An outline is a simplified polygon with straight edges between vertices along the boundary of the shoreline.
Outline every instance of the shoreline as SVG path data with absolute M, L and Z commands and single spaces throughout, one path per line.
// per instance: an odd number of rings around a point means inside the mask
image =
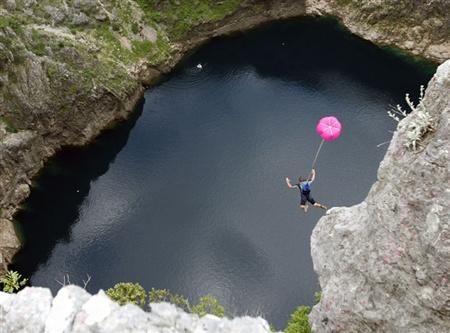
M 351 33 L 377 45 L 369 38 L 365 38 L 351 30 L 340 16 L 318 11 L 307 7 L 305 3 L 300 3 L 293 1 L 285 1 L 284 3 L 271 5 L 262 12 L 255 11 L 251 5 L 242 7 L 232 14 L 218 21 L 197 26 L 190 34 L 187 39 L 175 42 L 175 50 L 167 64 L 158 66 L 152 66 L 148 64 L 141 64 L 136 67 L 135 78 L 135 86 L 127 96 L 119 96 L 107 89 L 100 89 L 95 98 L 95 104 L 114 111 L 91 110 L 96 106 L 91 104 L 85 111 L 94 122 L 86 121 L 80 123 L 81 135 L 74 135 L 72 127 L 66 133 L 64 127 L 53 132 L 49 129 L 48 133 L 41 134 L 36 131 L 22 131 L 10 135 L 5 142 L 0 142 L 0 148 L 7 150 L 7 154 L 16 157 L 5 162 L 15 174 L 10 175 L 12 180 L 5 182 L 14 190 L 5 198 L 0 198 L 0 206 L 2 210 L 0 216 L 0 238 L 3 242 L 0 248 L 0 274 L 5 271 L 12 260 L 14 255 L 21 247 L 13 228 L 14 222 L 14 216 L 30 193 L 32 182 L 44 166 L 45 162 L 58 151 L 70 146 L 81 146 L 89 143 L 105 130 L 113 127 L 130 116 L 145 92 L 156 84 L 178 64 L 188 54 L 214 38 L 225 36 L 253 29 L 261 25 L 285 19 L 306 17 L 331 17 L 337 20 Z M 25 166 L 19 169 L 16 164 L 25 161 Z

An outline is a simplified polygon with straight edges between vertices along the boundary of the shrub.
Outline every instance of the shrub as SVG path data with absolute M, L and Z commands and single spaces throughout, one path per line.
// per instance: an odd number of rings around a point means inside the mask
M 208 295 L 201 297 L 198 304 L 192 307 L 191 306 L 187 298 L 181 295 L 173 293 L 167 289 L 158 289 L 152 288 L 148 295 L 148 299 L 150 303 L 168 302 L 182 309 L 187 312 L 194 313 L 200 316 L 203 316 L 207 314 L 212 314 L 218 317 L 223 317 L 225 313 L 225 309 L 214 296 Z M 122 305 L 129 303 L 135 304 L 144 307 L 147 297 L 146 292 L 142 286 L 136 283 L 117 283 L 114 287 L 107 290 L 106 294 L 113 300 Z
M 224 308 L 214 296 L 211 295 L 207 295 L 200 298 L 199 303 L 192 308 L 192 313 L 194 313 L 200 316 L 201 317 L 207 315 L 205 314 L 210 314 L 214 315 L 218 317 L 223 317 L 225 313 L 225 309 Z
M 291 315 L 291 317 L 284 332 L 285 333 L 312 333 L 312 332 L 308 319 L 308 315 L 311 309 L 307 306 L 299 306 Z
M 177 306 L 188 312 L 192 311 L 191 310 L 189 302 L 184 296 L 177 294 L 175 294 L 166 289 L 158 289 L 152 288 L 150 292 L 149 293 L 149 302 L 157 303 L 162 302 L 168 302 Z
M 0 277 L 0 281 L 3 285 L 3 292 L 12 293 L 13 293 L 19 290 L 24 286 L 25 286 L 28 280 L 29 279 L 23 278 L 22 278 L 21 274 L 15 271 L 8 271 L 4 276 Z
M 314 304 L 318 304 L 320 302 L 321 298 L 321 292 L 319 291 L 320 292 L 315 292 L 314 295 Z
M 145 306 L 147 296 L 144 288 L 140 284 L 136 283 L 117 283 L 114 287 L 107 290 L 106 294 L 112 299 L 117 302 L 121 305 L 127 304 L 129 303 L 137 305 L 142 307 Z

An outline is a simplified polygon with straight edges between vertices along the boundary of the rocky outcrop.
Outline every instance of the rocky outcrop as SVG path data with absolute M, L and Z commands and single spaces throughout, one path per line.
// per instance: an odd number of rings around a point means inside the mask
M 342 22 L 351 32 L 377 44 L 390 46 L 401 49 L 409 53 L 422 56 L 441 63 L 450 58 L 450 2 L 446 0 L 434 0 L 424 1 L 402 0 L 307 0 L 307 13 L 322 15 L 331 15 L 339 18 Z
M 121 306 L 114 302 L 102 291 L 93 296 L 80 287 L 74 286 L 66 286 L 59 291 L 55 298 L 52 297 L 50 290 L 42 288 L 27 288 L 15 295 L 7 294 L 0 292 L 0 332 L 5 333 L 77 333 L 104 333 L 143 332 L 202 333 L 267 333 L 272 332 L 268 324 L 264 319 L 245 317 L 232 319 L 220 318 L 210 315 L 199 318 L 196 314 L 189 314 L 169 303 L 153 303 L 149 305 L 151 312 L 145 312 L 139 307 L 132 304 Z
M 180 35 L 170 31 L 170 24 L 162 20 L 149 22 L 149 17 L 158 17 L 135 1 L 85 0 L 69 1 L 57 0 L 27 1 L 0 0 L 0 241 L 0 275 L 20 245 L 12 227 L 13 216 L 30 191 L 31 181 L 47 159 L 63 146 L 84 144 L 99 134 L 101 130 L 127 117 L 146 86 L 153 84 L 163 72 L 168 72 L 191 49 L 213 37 L 253 27 L 267 21 L 309 14 L 337 16 L 353 32 L 377 43 L 397 46 L 414 54 L 420 54 L 440 62 L 449 56 L 449 3 L 444 0 L 428 1 L 426 5 L 418 6 L 414 0 L 395 1 L 391 0 L 369 1 L 333 0 L 249 0 L 240 2 L 219 15 L 215 13 L 209 18 L 199 18 Z M 158 1 L 158 10 L 166 10 L 167 2 Z M 218 6 L 233 2 L 222 0 Z M 179 19 L 171 11 L 170 16 Z
M 437 333 L 450 332 L 450 126 L 450 60 L 440 66 L 428 86 L 423 100 L 410 115 L 401 121 L 378 171 L 378 180 L 372 187 L 365 201 L 351 208 L 333 208 L 319 221 L 312 234 L 311 249 L 315 270 L 318 274 L 322 292 L 322 300 L 313 309 L 310 318 L 314 332 L 358 332 Z M 411 139 L 417 139 L 418 145 L 414 151 Z

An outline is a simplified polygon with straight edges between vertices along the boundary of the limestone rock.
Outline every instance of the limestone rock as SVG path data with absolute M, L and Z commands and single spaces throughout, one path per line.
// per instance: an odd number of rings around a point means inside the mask
M 97 330 L 99 324 L 115 311 L 119 308 L 119 305 L 113 301 L 101 290 L 97 294 L 92 297 L 85 303 L 83 305 L 80 312 L 76 316 L 74 322 L 73 328 L 73 332 L 86 332 L 93 331 Z
M 445 46 L 450 42 L 450 2 L 446 0 L 433 0 L 421 5 L 417 1 L 409 0 L 396 1 L 390 0 L 345 0 L 306 0 L 306 8 L 308 13 L 316 15 L 331 15 L 337 17 L 353 33 L 380 45 L 388 45 L 405 50 L 417 55 L 423 55 L 437 62 L 441 63 L 450 58 L 450 48 Z
M 439 67 L 428 87 L 422 103 L 407 117 L 401 121 L 378 171 L 378 180 L 372 187 L 365 201 L 353 207 L 331 209 L 318 223 L 313 232 L 311 246 L 314 268 L 318 274 L 322 291 L 321 302 L 313 308 L 310 318 L 314 332 L 362 332 L 435 333 L 450 332 L 450 129 L 450 60 Z M 433 131 L 424 132 L 415 151 L 409 147 L 410 131 L 425 125 L 419 116 L 421 112 L 430 113 Z
M 160 333 L 267 333 L 271 332 L 268 324 L 264 319 L 247 317 L 230 319 L 207 315 L 201 318 L 194 314 L 189 314 L 169 303 L 150 304 L 151 312 L 146 312 L 135 305 L 120 306 L 111 300 L 101 291 L 96 295 L 92 296 L 78 286 L 66 286 L 60 290 L 52 303 L 50 291 L 42 288 L 28 288 L 16 294 L 0 293 L 0 333 L 14 333 L 18 332 L 29 333 L 90 333 L 137 333 L 141 332 Z
M 79 26 L 85 25 L 89 23 L 89 18 L 84 12 L 80 12 L 75 14 L 74 15 L 72 20 L 72 24 Z
M 147 40 L 153 43 L 157 41 L 157 31 L 153 28 L 149 26 L 144 26 L 141 31 L 140 34 L 143 40 Z
M 67 287 L 60 289 L 56 296 L 53 300 L 51 309 L 48 317 L 46 320 L 45 333 L 66 333 L 70 332 L 75 315 L 80 311 L 83 304 L 87 302 L 90 296 L 85 290 L 77 286 L 67 286 Z
M 14 11 L 15 10 L 17 6 L 16 5 L 16 1 L 14 0 L 6 0 L 5 3 L 6 10 L 7 9 L 11 11 Z
M 6 270 L 7 266 L 11 261 L 14 254 L 20 247 L 20 243 L 16 235 L 14 228 L 13 223 L 6 219 L 0 218 L 0 267 L 4 270 Z
M 59 24 L 63 22 L 66 17 L 66 12 L 64 8 L 65 7 L 59 7 L 46 5 L 43 9 L 51 18 L 52 22 L 50 23 L 55 24 Z
M 31 333 L 39 333 L 44 331 L 45 321 L 50 311 L 52 296 L 50 290 L 42 288 L 25 288 L 16 295 L 12 296 L 0 292 L 0 332 Z

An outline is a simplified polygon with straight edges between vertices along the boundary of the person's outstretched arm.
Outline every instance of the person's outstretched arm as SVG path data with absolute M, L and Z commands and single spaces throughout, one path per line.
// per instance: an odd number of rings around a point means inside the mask
M 312 169 L 311 174 L 309 178 L 309 181 L 312 182 L 315 180 L 316 174 L 315 169 Z
M 294 189 L 298 187 L 296 186 L 291 184 L 291 182 L 289 178 L 287 177 L 286 176 L 286 180 L 287 186 L 292 189 Z

